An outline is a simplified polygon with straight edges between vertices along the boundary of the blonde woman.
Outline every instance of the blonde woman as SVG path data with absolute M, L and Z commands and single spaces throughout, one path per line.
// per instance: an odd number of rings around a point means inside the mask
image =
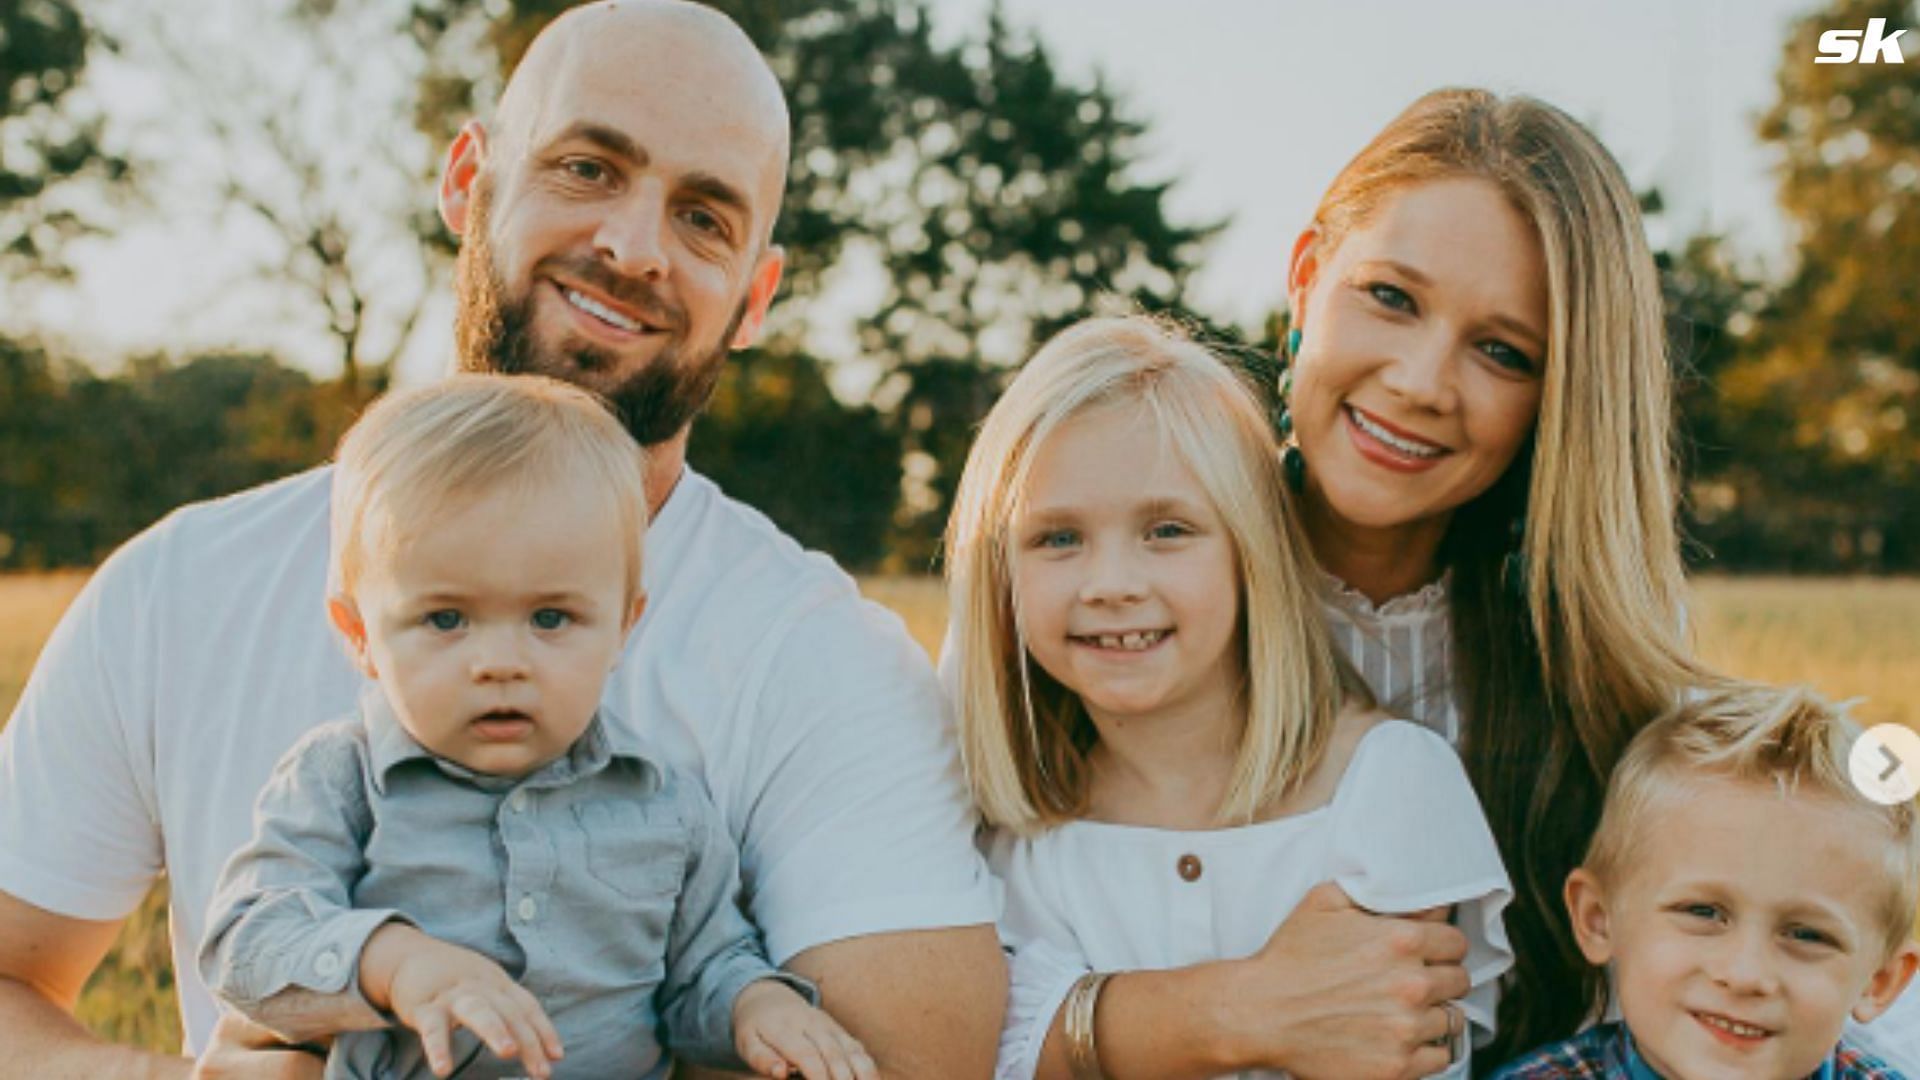
M 1493 1054 L 1571 1033 L 1598 1002 L 1598 976 L 1582 963 L 1559 905 L 1561 882 L 1579 861 L 1597 820 L 1608 771 L 1635 731 L 1705 676 L 1682 641 L 1684 584 L 1675 530 L 1668 373 L 1658 278 L 1631 189 L 1605 149 L 1584 128 L 1550 105 L 1470 90 L 1440 90 L 1413 103 L 1337 176 L 1292 252 L 1288 467 L 1304 492 L 1304 522 L 1331 587 L 1335 637 L 1381 699 L 1446 735 L 1461 751 L 1518 890 L 1506 917 L 1518 957 Z
M 1635 733 L 1694 687 L 1720 682 L 1691 658 L 1684 634 L 1684 579 L 1674 521 L 1677 500 L 1662 296 L 1634 195 L 1616 163 L 1590 132 L 1549 104 L 1474 90 L 1441 90 L 1415 101 L 1337 176 L 1294 248 L 1290 272 L 1289 469 L 1304 490 L 1304 521 L 1333 593 L 1328 610 L 1337 640 L 1383 703 L 1442 732 L 1460 749 L 1518 891 L 1506 917 L 1517 955 L 1489 1062 L 1541 1040 L 1565 1038 L 1601 1008 L 1604 974 L 1584 964 L 1560 903 L 1562 882 L 1579 862 L 1597 823 L 1609 772 Z M 1908 994 L 1899 1012 L 1858 1035 L 1905 1069 L 1920 1067 L 1886 1037 L 1920 1038 L 1920 996 Z
M 1019 952 L 998 1072 L 1008 1078 L 1093 1067 L 1092 1019 L 1104 971 L 1162 968 L 1247 956 L 1261 948 L 1290 909 L 1327 881 L 1373 910 L 1456 924 L 1471 944 L 1464 966 L 1471 987 L 1458 1005 L 1437 1002 L 1403 1040 L 1427 1073 L 1466 1076 L 1469 1033 L 1490 1029 L 1498 977 L 1511 962 L 1498 914 L 1511 891 L 1463 770 L 1446 740 L 1410 722 L 1384 719 L 1327 638 L 1311 554 L 1291 509 L 1267 415 L 1253 388 L 1209 351 L 1144 318 L 1090 320 L 1062 332 L 1035 356 L 990 413 L 969 457 L 948 534 L 963 755 L 991 835 L 988 860 L 1005 886 L 1004 936 Z
M 1594 831 L 1608 772 L 1634 733 L 1693 686 L 1716 681 L 1691 659 L 1684 637 L 1684 585 L 1674 521 L 1676 490 L 1661 293 L 1635 199 L 1619 168 L 1592 134 L 1549 104 L 1474 90 L 1440 90 L 1413 102 L 1339 173 L 1292 250 L 1290 368 L 1282 380 L 1287 469 L 1324 582 L 1332 637 L 1388 711 L 1422 721 L 1460 749 L 1517 891 L 1505 915 L 1517 962 L 1502 994 L 1496 1043 L 1476 1056 L 1485 1063 L 1573 1032 L 1600 1006 L 1600 976 L 1586 968 L 1559 905 L 1560 887 Z M 1456 962 L 1466 942 L 1360 910 L 1336 893 L 1295 909 L 1258 953 L 1244 961 L 1121 973 L 1105 982 L 1093 1031 L 1111 1077 L 1208 1077 L 1239 1069 L 1277 1066 L 1305 1076 L 1414 1077 L 1421 1064 L 1400 1038 L 1467 981 Z M 1919 1011 L 1911 992 L 1874 1030 L 1894 1034 Z M 1904 1067 L 1883 1038 L 1861 1040 Z

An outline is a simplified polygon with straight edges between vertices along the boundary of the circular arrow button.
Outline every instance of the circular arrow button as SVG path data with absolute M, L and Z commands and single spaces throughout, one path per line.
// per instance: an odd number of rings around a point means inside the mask
M 1886 806 L 1915 799 L 1920 793 L 1920 734 L 1899 724 L 1882 723 L 1867 730 L 1853 745 L 1849 762 L 1851 778 L 1857 789 L 1870 800 Z

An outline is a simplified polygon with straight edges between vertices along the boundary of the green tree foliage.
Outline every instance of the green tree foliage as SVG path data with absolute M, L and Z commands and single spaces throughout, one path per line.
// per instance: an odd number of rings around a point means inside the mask
M 59 361 L 31 344 L 0 340 L 0 570 L 94 564 L 114 547 L 181 504 L 230 493 L 291 474 L 322 461 L 350 417 L 336 389 L 261 356 L 210 355 L 179 363 L 156 357 L 136 359 L 125 374 L 103 379 L 76 363 Z
M 973 428 L 1002 387 L 1007 369 L 1055 330 L 1109 299 L 1123 306 L 1159 311 L 1179 304 L 1201 246 L 1217 226 L 1176 226 L 1164 214 L 1166 186 L 1133 177 L 1141 130 L 1103 84 L 1079 85 L 1061 76 L 1045 50 L 992 15 L 982 36 L 950 46 L 936 42 L 924 7 L 894 0 L 727 0 L 718 3 L 762 47 L 787 90 L 793 117 L 793 166 L 775 239 L 788 250 L 788 288 L 761 353 L 808 365 L 806 339 L 823 321 L 850 316 L 830 287 L 841 271 L 878 280 L 878 298 L 851 313 L 861 358 L 883 373 L 871 398 L 898 443 L 892 459 L 905 461 L 905 486 L 859 493 L 887 512 L 858 514 L 860 521 L 893 519 L 888 546 L 901 566 L 927 567 Z M 421 97 L 421 126 L 441 139 L 490 95 L 538 30 L 569 5 L 548 0 L 417 0 L 414 31 L 431 58 Z M 692 457 L 730 489 L 746 493 L 731 468 L 753 456 L 719 444 L 735 431 L 709 422 L 696 433 Z M 857 422 L 828 394 L 811 403 L 822 426 Z M 840 479 L 831 473 L 790 475 L 790 488 L 825 491 Z M 479 43 L 493 46 L 500 66 L 479 71 L 470 58 Z M 784 527 L 806 533 L 805 507 L 773 514 Z M 836 454 L 820 462 L 840 470 Z
M 721 479 L 730 493 L 778 521 L 803 545 L 832 552 L 845 564 L 860 567 L 880 566 L 893 506 L 890 496 L 901 488 L 899 441 L 876 411 L 869 406 L 844 407 L 832 395 L 819 364 L 801 352 L 744 354 L 724 372 L 711 407 L 703 419 L 697 446 L 701 470 Z
M 1726 371 L 1721 383 L 1726 410 L 1794 451 L 1789 471 L 1769 477 L 1764 497 L 1770 504 L 1756 524 L 1789 528 L 1801 537 L 1791 554 L 1798 565 L 1863 567 L 1920 566 L 1920 402 L 1920 202 L 1920 64 L 1814 64 L 1815 42 L 1824 29 L 1863 29 L 1871 18 L 1885 18 L 1891 30 L 1920 24 L 1915 4 L 1880 0 L 1835 0 L 1795 23 L 1785 42 L 1777 77 L 1779 100 L 1761 119 L 1758 133 L 1780 153 L 1780 203 L 1799 230 L 1794 269 L 1761 319 L 1751 357 Z
M 59 198 L 63 185 L 80 178 L 118 180 L 125 174 L 125 163 L 100 146 L 100 119 L 83 108 L 75 93 L 87 63 L 89 47 L 99 44 L 75 6 L 65 0 L 0 0 L 0 187 L 0 274 L 62 273 L 59 253 L 64 241 L 89 228 L 89 220 L 70 203 Z

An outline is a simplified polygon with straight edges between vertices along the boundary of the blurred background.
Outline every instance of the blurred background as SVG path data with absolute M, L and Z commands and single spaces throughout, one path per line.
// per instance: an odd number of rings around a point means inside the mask
M 795 123 L 794 165 L 778 234 L 790 267 L 767 339 L 732 363 L 692 442 L 693 465 L 854 570 L 933 647 L 942 621 L 936 542 L 973 428 L 1019 361 L 1056 328 L 1094 310 L 1176 311 L 1219 337 L 1271 349 L 1285 324 L 1285 255 L 1332 175 L 1388 119 L 1425 89 L 1463 83 L 1544 97 L 1593 127 L 1641 193 L 1670 304 L 1699 645 L 1713 663 L 1770 680 L 1811 680 L 1834 697 L 1864 696 L 1861 718 L 1920 724 L 1920 582 L 1899 578 L 1920 572 L 1920 33 L 1900 39 L 1908 63 L 1813 64 L 1822 30 L 1920 27 L 1914 3 L 1784 0 L 1338 4 L 1330 0 L 730 0 L 720 3 L 763 46 L 787 88 Z M 452 241 L 433 212 L 438 158 L 461 120 L 486 113 L 530 37 L 567 4 L 541 0 L 168 0 L 0 0 L 0 717 L 9 712 L 43 638 L 96 561 L 174 507 L 314 466 L 369 397 L 448 369 Z M 85 1018 L 121 1038 L 177 1046 L 160 908 L 148 904 L 88 995 Z

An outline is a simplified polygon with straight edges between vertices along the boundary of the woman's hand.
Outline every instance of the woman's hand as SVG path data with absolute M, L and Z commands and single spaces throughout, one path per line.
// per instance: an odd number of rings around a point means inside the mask
M 563 1049 L 559 1035 L 533 995 L 513 981 L 495 962 L 476 952 L 438 940 L 403 923 L 387 923 L 374 932 L 361 954 L 361 990 L 372 1005 L 390 1010 L 419 1035 L 435 1075 L 445 1077 L 451 1072 L 451 1033 L 456 1026 L 468 1028 L 500 1059 L 518 1059 L 532 1078 L 543 1080 L 552 1074 L 550 1062 L 561 1058 Z
M 1283 1069 L 1301 1080 L 1410 1080 L 1446 1070 L 1453 1052 L 1443 1039 L 1458 1023 L 1445 1003 L 1464 995 L 1471 986 L 1461 962 L 1467 953 L 1467 939 L 1437 911 L 1413 916 L 1384 916 L 1358 908 L 1337 885 L 1323 884 L 1311 889 L 1258 953 L 1243 960 L 1207 962 L 1184 968 L 1119 972 L 1108 981 L 1098 1001 L 1095 1021 L 1098 1052 L 1103 1071 L 1114 1080 L 1200 1080 L 1253 1069 Z M 1070 1075 L 1062 1016 L 1057 1011 L 1050 1024 L 1036 1072 L 1040 1080 L 1066 1080 Z
M 1464 933 L 1446 923 L 1444 909 L 1413 916 L 1384 916 L 1360 909 L 1336 884 L 1324 883 L 1311 890 L 1258 953 L 1235 965 L 1233 1003 L 1225 1021 L 1250 1065 L 1285 1069 L 1301 1080 L 1336 1078 L 1356 1080 L 1397 1080 L 1427 1076 L 1446 1069 L 1453 1053 L 1444 1040 L 1454 1021 L 1443 1004 L 1462 997 L 1471 986 L 1462 962 L 1469 948 Z

